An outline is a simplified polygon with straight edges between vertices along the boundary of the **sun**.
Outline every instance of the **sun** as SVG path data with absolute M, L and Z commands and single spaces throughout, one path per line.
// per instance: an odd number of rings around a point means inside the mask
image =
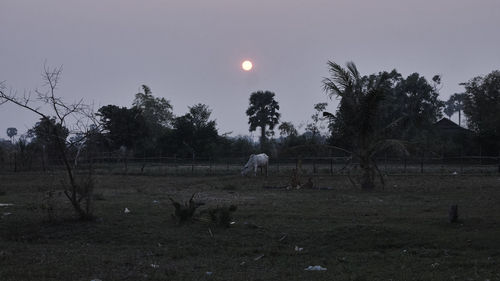
M 251 61 L 247 60 L 246 60 L 242 62 L 241 66 L 244 71 L 250 71 L 253 67 L 253 65 Z

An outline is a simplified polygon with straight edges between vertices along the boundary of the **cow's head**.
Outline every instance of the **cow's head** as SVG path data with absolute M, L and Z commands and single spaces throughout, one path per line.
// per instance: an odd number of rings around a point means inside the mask
M 248 166 L 244 166 L 241 170 L 241 175 L 243 176 L 247 176 L 251 170 L 252 169 Z

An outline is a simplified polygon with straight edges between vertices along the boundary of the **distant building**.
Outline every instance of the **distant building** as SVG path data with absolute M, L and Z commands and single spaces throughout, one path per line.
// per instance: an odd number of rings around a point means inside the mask
M 445 134 L 449 134 L 453 135 L 456 134 L 472 134 L 472 131 L 469 130 L 460 126 L 454 122 L 447 118 L 442 118 L 442 119 L 433 124 L 434 129 L 435 129 L 440 133 Z
M 443 118 L 435 123 L 433 125 L 434 130 L 439 149 L 441 154 L 446 155 L 454 155 L 473 154 L 475 153 L 474 148 L 476 147 L 473 143 L 473 138 L 474 134 L 471 130 L 464 128 L 447 118 Z

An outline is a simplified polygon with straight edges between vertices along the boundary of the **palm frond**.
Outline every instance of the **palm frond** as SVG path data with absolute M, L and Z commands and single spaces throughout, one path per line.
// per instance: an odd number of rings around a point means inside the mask
M 382 129 L 379 134 L 382 135 L 388 134 L 388 133 L 392 131 L 398 127 L 403 123 L 408 120 L 408 116 L 404 115 L 406 116 L 402 116 L 393 121 L 383 128 Z
M 379 141 L 374 144 L 374 148 L 371 153 L 371 157 L 375 156 L 375 154 L 386 149 L 391 149 L 408 157 L 409 153 L 406 146 L 406 142 L 402 141 L 403 140 L 391 139 L 384 139 Z
M 335 94 L 341 95 L 343 92 L 352 87 L 353 81 L 351 73 L 338 64 L 329 60 L 327 63 L 331 77 L 323 79 L 324 85 L 324 90 L 327 92 L 332 92 Z
M 358 70 L 357 69 L 356 64 L 355 66 L 354 62 L 351 61 L 346 63 L 346 66 L 351 75 L 355 80 L 359 80 L 360 78 L 360 74 Z

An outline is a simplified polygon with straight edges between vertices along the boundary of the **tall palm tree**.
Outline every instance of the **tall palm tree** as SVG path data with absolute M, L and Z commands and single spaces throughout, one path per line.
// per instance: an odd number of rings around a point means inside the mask
M 459 126 L 461 126 L 461 114 L 464 109 L 464 103 L 467 97 L 467 93 L 456 93 L 452 95 L 451 95 L 449 99 L 445 103 L 444 113 L 449 117 L 451 118 L 451 116 L 456 112 L 460 113 L 459 114 Z
M 345 69 L 333 61 L 328 61 L 330 77 L 323 79 L 323 88 L 330 98 L 338 96 L 341 100 L 336 115 L 324 111 L 324 116 L 330 117 L 331 121 L 338 124 L 341 129 L 343 134 L 349 136 L 351 143 L 351 150 L 352 159 L 358 159 L 362 170 L 361 183 L 361 187 L 368 190 L 374 189 L 376 175 L 378 172 L 382 184 L 384 184 L 383 178 L 377 166 L 375 159 L 375 155 L 382 150 L 392 147 L 396 147 L 406 152 L 406 150 L 400 141 L 386 138 L 389 132 L 397 126 L 405 117 L 400 117 L 389 124 L 381 126 L 377 122 L 377 112 L 381 103 L 384 98 L 383 83 L 387 80 L 387 75 L 381 75 L 377 81 L 369 81 L 362 77 L 353 62 L 348 62 Z
M 249 118 L 250 131 L 255 131 L 258 126 L 261 130 L 261 135 L 260 142 L 261 150 L 263 150 L 266 139 L 266 129 L 268 126 L 271 131 L 278 124 L 280 116 L 278 112 L 280 108 L 278 102 L 274 99 L 275 93 L 268 91 L 259 91 L 251 93 L 249 101 L 249 106 L 246 112 Z

